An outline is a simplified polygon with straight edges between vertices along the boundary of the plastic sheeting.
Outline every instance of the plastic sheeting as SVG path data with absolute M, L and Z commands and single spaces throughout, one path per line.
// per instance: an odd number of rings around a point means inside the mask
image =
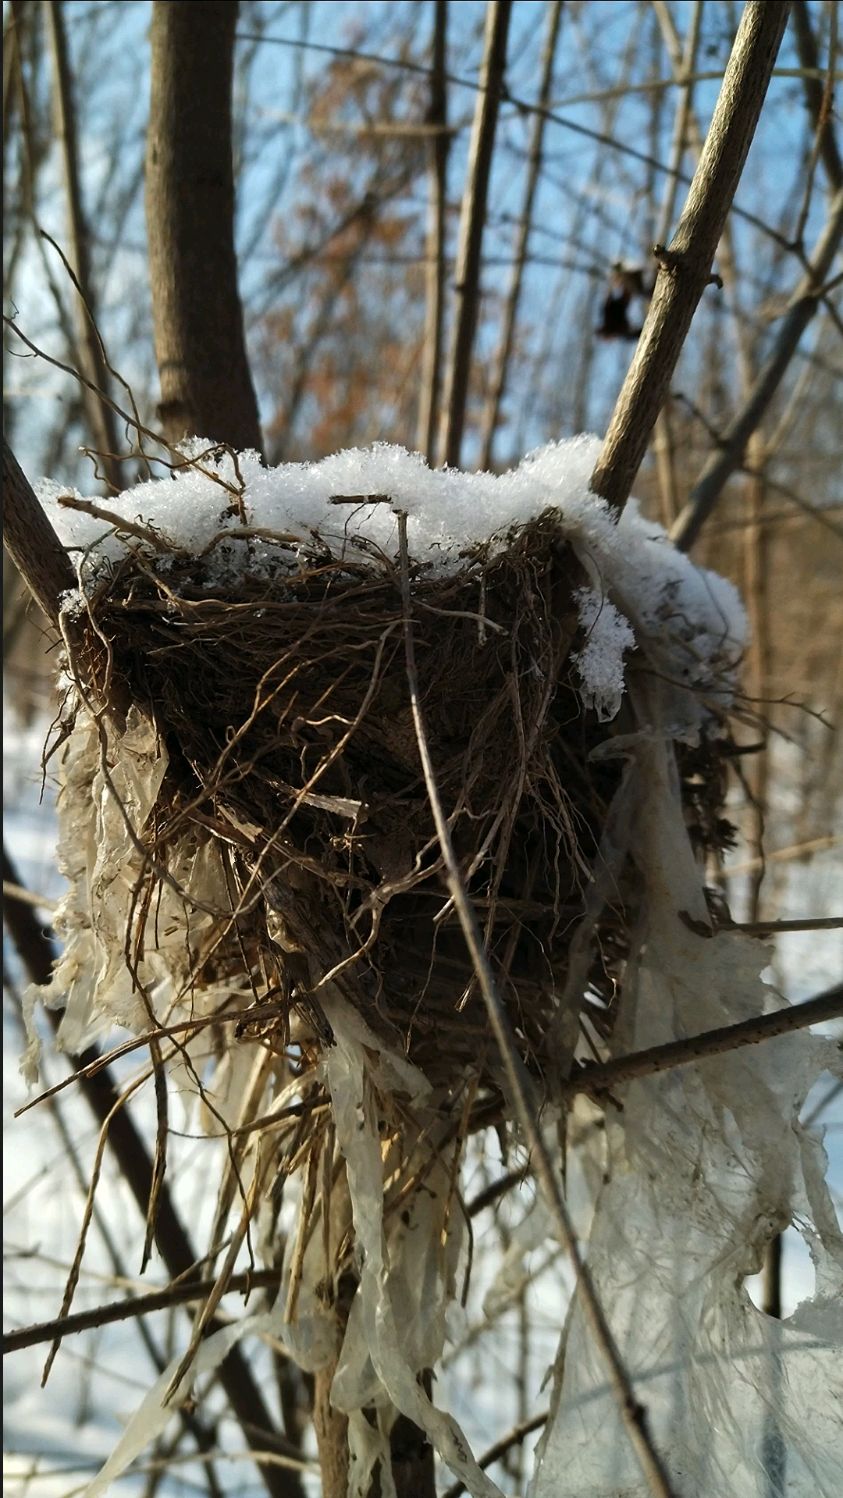
M 828 1040 L 801 1032 L 633 1082 L 623 1090 L 623 1108 L 609 1113 L 609 1180 L 599 1197 L 588 1247 L 590 1270 L 638 1400 L 646 1407 L 652 1435 L 682 1498 L 835 1498 L 843 1481 L 843 1244 L 824 1179 L 825 1159 L 820 1140 L 798 1124 L 798 1110 L 821 1071 L 836 1064 L 837 1046 Z M 763 944 L 736 933 L 696 935 L 679 914 L 708 923 L 700 877 L 687 837 L 668 743 L 650 731 L 630 751 L 635 759 L 624 792 L 637 808 L 631 848 L 647 889 L 638 960 L 629 975 L 622 1007 L 626 1025 L 614 1041 L 618 1054 L 760 1015 L 772 996 L 758 976 L 769 956 Z M 552 1416 L 540 1444 L 529 1498 L 645 1498 L 650 1493 L 627 1437 L 614 1393 L 576 1301 L 559 1350 Z M 766 1244 L 793 1221 L 809 1244 L 816 1268 L 816 1294 L 784 1322 L 766 1316 L 751 1303 L 744 1280 L 759 1269 Z

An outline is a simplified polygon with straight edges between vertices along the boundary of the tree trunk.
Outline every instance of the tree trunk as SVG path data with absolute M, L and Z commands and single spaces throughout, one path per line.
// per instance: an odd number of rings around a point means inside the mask
M 151 29 L 151 93 L 146 172 L 146 204 L 155 347 L 161 385 L 160 422 L 169 443 L 194 435 L 243 449 L 263 451 L 257 405 L 247 360 L 234 243 L 234 192 L 231 131 L 234 34 L 239 5 L 226 0 L 208 0 L 200 7 L 155 0 Z

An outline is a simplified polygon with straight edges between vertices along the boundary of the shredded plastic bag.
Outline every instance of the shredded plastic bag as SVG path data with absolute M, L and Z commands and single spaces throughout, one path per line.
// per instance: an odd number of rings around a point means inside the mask
M 836 1060 L 836 1045 L 802 1031 L 636 1081 L 623 1090 L 623 1112 L 609 1112 L 610 1178 L 599 1199 L 587 1251 L 591 1273 L 634 1391 L 646 1409 L 652 1437 L 682 1498 L 834 1498 L 843 1480 L 843 1247 L 825 1182 L 821 1142 L 798 1124 L 798 1111 L 814 1080 Z M 638 809 L 631 846 L 647 889 L 640 958 L 629 977 L 622 1011 L 628 1021 L 614 1041 L 620 1054 L 761 1014 L 770 993 L 758 977 L 769 955 L 761 943 L 734 932 L 701 937 L 682 919 L 706 923 L 707 912 L 674 781 L 670 746 L 657 737 L 639 742 L 627 791 Z M 557 1364 L 553 1411 L 539 1447 L 530 1498 L 644 1498 L 650 1494 L 625 1430 L 616 1398 L 576 1301 Z M 793 1220 L 810 1245 L 817 1272 L 816 1295 L 785 1321 L 772 1320 L 752 1305 L 744 1280 L 759 1269 L 765 1246 Z

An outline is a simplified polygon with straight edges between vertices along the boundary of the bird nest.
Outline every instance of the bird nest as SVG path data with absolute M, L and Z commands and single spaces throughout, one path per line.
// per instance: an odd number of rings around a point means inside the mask
M 401 1052 L 436 1086 L 448 1087 L 469 1072 L 500 1099 L 499 1059 L 449 890 L 419 750 L 424 739 L 456 854 L 522 1059 L 546 1092 L 568 1070 L 582 1026 L 605 1036 L 614 1023 L 619 982 L 639 904 L 640 881 L 630 860 L 621 861 L 594 907 L 603 840 L 624 764 L 606 745 L 632 729 L 628 700 L 609 727 L 584 705 L 576 659 L 585 637 L 576 599 L 587 577 L 551 510 L 492 544 L 474 546 L 449 572 L 372 546 L 277 540 L 258 574 L 241 560 L 249 539 L 226 543 L 238 562 L 227 576 L 219 560 L 133 550 L 88 588 L 84 608 L 64 624 L 70 673 L 87 708 L 124 726 L 138 709 L 152 727 L 163 773 L 139 819 L 123 806 L 136 857 L 123 957 L 137 978 L 144 956 L 162 945 L 162 898 L 175 892 L 210 916 L 210 934 L 191 945 L 181 993 L 214 996 L 202 1013 L 239 1017 L 215 1030 L 218 1051 L 249 1037 L 314 1061 L 333 1039 L 322 1005 L 326 993 L 340 994 L 391 1052 Z M 724 741 L 703 736 L 697 748 L 678 749 L 683 800 L 698 847 L 722 844 Z M 216 894 L 197 895 L 183 869 L 213 853 Z M 120 767 L 119 733 L 107 742 L 99 727 L 99 755 L 112 788 Z M 646 652 L 639 652 L 630 670 L 647 673 Z M 416 688 L 421 717 L 414 719 L 411 686 Z

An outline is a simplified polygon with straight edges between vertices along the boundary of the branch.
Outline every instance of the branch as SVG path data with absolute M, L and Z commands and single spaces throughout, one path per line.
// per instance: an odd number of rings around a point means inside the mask
M 459 465 L 467 402 L 472 352 L 479 310 L 481 250 L 495 132 L 502 93 L 508 31 L 513 0 L 489 0 L 486 12 L 484 51 L 468 161 L 466 187 L 464 192 L 455 275 L 456 310 L 449 356 L 440 429 L 438 454 L 440 461 L 453 466 Z
M 710 457 L 671 533 L 671 537 L 679 549 L 687 551 L 697 538 L 704 523 L 714 508 L 729 477 L 742 466 L 747 443 L 759 424 L 779 386 L 805 330 L 815 314 L 819 303 L 819 294 L 832 266 L 843 236 L 843 188 L 839 188 L 833 200 L 827 223 L 805 272 L 791 299 L 772 350 L 755 380 L 743 405 L 724 432 L 719 450 Z
M 519 1444 L 530 1434 L 542 1428 L 549 1418 L 550 1410 L 545 1410 L 540 1413 L 519 1423 L 491 1446 L 478 1459 L 478 1466 L 485 1469 L 497 1461 L 513 1447 Z M 466 1490 L 465 1485 L 458 1480 L 445 1490 L 441 1498 L 459 1498 Z
M 445 287 L 445 251 L 447 208 L 447 167 L 450 139 L 447 129 L 446 41 L 447 21 L 447 0 L 435 0 L 432 63 L 430 78 L 430 101 L 426 121 L 437 130 L 429 142 L 429 193 L 426 250 L 426 299 L 421 392 L 417 441 L 418 449 L 426 454 L 430 467 L 435 464 L 436 429 L 439 420 Z
M 539 110 L 533 118 L 528 158 L 528 166 L 514 259 L 505 308 L 502 331 L 484 417 L 481 445 L 480 469 L 490 469 L 493 443 L 499 420 L 501 402 L 514 340 L 514 333 L 528 253 L 534 201 L 542 164 L 542 145 L 553 81 L 553 66 L 562 15 L 563 0 L 550 0 L 547 33 L 543 52 L 542 73 L 539 96 Z
M 160 420 L 170 442 L 196 435 L 240 449 L 263 450 L 257 404 L 246 352 L 234 240 L 234 188 L 231 127 L 234 33 L 239 7 L 228 0 L 206 0 L 199 13 L 192 7 L 156 0 L 151 13 L 151 90 L 146 173 L 146 205 L 155 348 L 161 384 Z
M 4 545 L 37 603 L 53 625 L 57 625 L 61 594 L 77 587 L 77 578 L 67 555 L 51 526 L 44 511 L 6 441 L 4 439 L 2 475 L 4 521 Z
M 98 398 L 90 386 L 106 391 L 108 380 L 107 366 L 97 328 L 90 259 L 90 238 L 82 204 L 76 112 L 64 19 L 64 6 L 59 0 L 44 7 L 53 61 L 55 131 L 61 145 L 71 246 L 71 261 L 79 300 L 76 305 L 79 334 L 78 355 L 83 362 L 90 383 L 85 389 L 85 405 L 93 437 L 107 482 L 112 490 L 119 492 L 123 487 L 120 459 L 116 456 L 119 440 L 113 409 L 108 403 Z
M 144 1141 L 125 1108 L 115 1108 L 121 1092 L 108 1069 L 101 1066 L 97 1071 L 86 1073 L 80 1081 L 85 1098 L 101 1127 L 112 1113 L 108 1139 L 122 1174 L 135 1199 L 141 1213 L 145 1217 L 153 1179 L 152 1164 Z M 261 1390 L 239 1347 L 231 1350 L 219 1368 L 219 1379 L 250 1446 L 256 1450 L 275 1445 L 279 1440 Z M 50 980 L 55 953 L 51 935 L 27 903 L 8 897 L 4 906 L 4 921 L 32 982 L 43 985 Z M 157 1246 L 172 1278 L 176 1280 L 192 1270 L 198 1259 L 164 1183 L 160 1191 L 155 1234 Z M 261 1466 L 261 1476 L 271 1498 L 302 1498 L 302 1486 L 295 1472 Z M 4 846 L 3 853 L 3 879 L 11 884 L 21 884 Z M 78 1069 L 100 1059 L 92 1046 L 80 1057 L 69 1057 L 70 1064 Z M 54 1030 L 60 1021 L 54 1010 L 47 1013 Z M 215 1322 L 211 1330 L 225 1323 Z
M 592 490 L 620 512 L 628 498 L 697 307 L 710 276 L 712 263 L 755 131 L 787 20 L 789 0 L 747 0 L 705 143 L 674 238 L 664 254 L 651 304 L 634 358 L 618 398 L 600 456 L 591 479 Z
M 819 141 L 821 155 L 830 186 L 836 191 L 843 187 L 843 164 L 833 128 L 833 113 L 827 102 L 826 91 L 820 79 L 819 59 L 816 41 L 811 24 L 808 7 L 804 0 L 793 0 L 793 24 L 802 68 L 803 86 L 809 110 Z M 829 69 L 834 70 L 833 49 Z
M 574 1096 L 581 1093 L 604 1094 L 619 1084 L 695 1062 L 843 1016 L 843 984 L 839 984 L 811 1000 L 735 1024 L 707 1031 L 693 1037 L 674 1041 L 602 1063 L 586 1063 L 561 1086 L 562 1097 Z

